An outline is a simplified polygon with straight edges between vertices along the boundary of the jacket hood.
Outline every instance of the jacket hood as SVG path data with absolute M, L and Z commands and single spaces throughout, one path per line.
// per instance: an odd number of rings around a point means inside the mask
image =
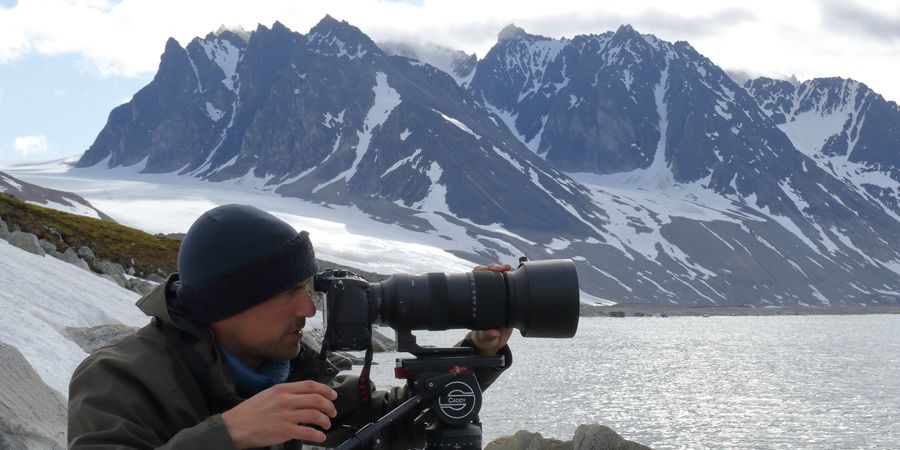
M 180 284 L 178 272 L 171 274 L 166 280 L 136 302 L 137 307 L 148 316 L 155 317 L 164 322 L 184 330 L 184 323 L 185 319 L 181 317 L 173 317 L 170 304 L 175 298 L 177 294 L 177 289 Z

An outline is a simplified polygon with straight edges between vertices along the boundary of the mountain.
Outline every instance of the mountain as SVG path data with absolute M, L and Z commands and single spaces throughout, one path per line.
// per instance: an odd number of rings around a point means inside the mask
M 624 25 L 614 32 L 555 39 L 532 35 L 511 24 L 500 32 L 497 44 L 469 71 L 449 74 L 434 66 L 448 60 L 429 56 L 418 62 L 416 49 L 381 48 L 354 26 L 327 16 L 304 36 L 276 23 L 243 36 L 223 30 L 183 46 L 170 38 L 154 80 L 127 103 L 114 109 L 106 126 L 78 163 L 79 167 L 135 167 L 146 173 L 176 173 L 215 182 L 229 181 L 314 202 L 358 207 L 374 219 L 447 239 L 473 241 L 473 250 L 455 253 L 474 262 L 562 256 L 575 259 L 584 291 L 614 301 L 707 305 L 890 304 L 900 299 L 900 223 L 894 213 L 799 148 L 754 96 L 686 42 L 668 43 Z M 868 158 L 884 157 L 893 144 L 873 136 Z
M 0 171 L 0 194 L 6 194 L 26 202 L 66 212 L 92 217 L 109 221 L 114 220 L 97 209 L 82 197 L 76 194 L 46 188 L 26 182 Z
M 900 156 L 897 151 L 900 146 L 900 105 L 888 101 L 864 84 L 853 80 L 838 78 L 817 78 L 796 85 L 786 81 L 767 78 L 758 78 L 747 82 L 745 86 L 766 113 L 791 140 L 799 150 L 814 160 L 823 168 L 873 202 L 881 206 L 895 218 L 900 218 Z

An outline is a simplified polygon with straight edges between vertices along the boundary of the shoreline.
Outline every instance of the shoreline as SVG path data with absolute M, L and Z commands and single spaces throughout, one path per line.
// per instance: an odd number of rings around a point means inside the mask
M 858 315 L 881 314 L 900 314 L 900 306 L 845 306 L 823 307 L 801 307 L 797 306 L 775 307 L 717 306 L 671 306 L 651 304 L 635 304 L 604 306 L 581 304 L 581 317 L 693 317 L 716 316 L 786 316 L 809 315 Z

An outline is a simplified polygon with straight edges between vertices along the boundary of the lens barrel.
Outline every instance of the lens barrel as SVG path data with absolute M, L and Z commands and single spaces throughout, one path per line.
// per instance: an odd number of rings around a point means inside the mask
M 380 283 L 371 283 L 369 292 L 370 300 L 375 302 L 376 322 L 396 329 L 411 330 L 441 330 L 463 328 L 478 330 L 515 326 L 525 337 L 546 337 L 563 338 L 575 336 L 579 319 L 580 293 L 575 265 L 571 260 L 546 260 L 542 261 L 526 261 L 517 270 L 506 272 L 483 271 L 459 273 L 431 273 L 420 275 L 398 274 Z

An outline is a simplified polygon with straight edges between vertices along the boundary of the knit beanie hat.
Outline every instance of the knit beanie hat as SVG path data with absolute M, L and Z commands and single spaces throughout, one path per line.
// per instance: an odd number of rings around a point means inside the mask
M 182 241 L 178 257 L 178 267 L 181 284 L 177 290 L 177 303 L 186 317 L 202 323 L 211 323 L 232 316 L 288 290 L 317 272 L 317 266 L 312 245 L 306 231 L 298 233 L 292 226 L 272 215 L 252 206 L 231 204 L 218 207 L 206 212 L 195 221 Z

